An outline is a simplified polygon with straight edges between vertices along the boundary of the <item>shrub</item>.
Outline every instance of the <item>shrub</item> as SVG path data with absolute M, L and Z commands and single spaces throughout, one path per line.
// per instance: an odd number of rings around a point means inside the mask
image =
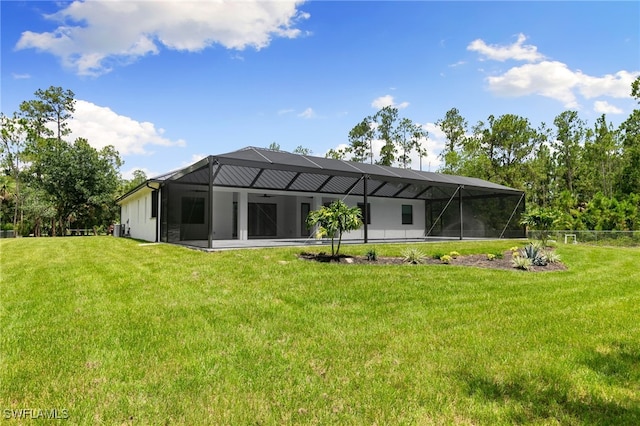
M 460 257 L 460 253 L 456 251 L 451 251 L 449 254 L 450 257 L 454 259 L 456 259 L 459 255 Z
M 377 261 L 377 253 L 375 249 L 376 248 L 370 248 L 366 253 L 365 255 L 367 260 L 370 261 Z
M 491 253 L 490 253 L 488 254 L 487 255 L 487 260 L 492 261 L 496 258 L 496 255 Z
M 539 245 L 530 243 L 521 251 L 521 257 L 525 258 L 530 259 L 532 265 L 539 266 L 546 266 L 548 262 L 544 250 L 541 249 Z
M 403 258 L 403 262 L 413 264 L 419 264 L 423 262 L 425 256 L 423 252 L 415 248 L 410 248 L 403 251 L 402 254 Z
M 512 258 L 512 264 L 515 268 L 529 271 L 532 267 L 532 259 L 528 258 L 522 256 L 516 255 Z
M 549 263 L 559 263 L 561 260 L 560 256 L 557 252 L 549 250 L 545 252 L 545 254 L 546 258 Z
M 450 264 L 453 259 L 453 257 L 449 255 L 445 255 L 441 257 L 440 258 L 441 262 L 445 264 Z
M 445 254 L 441 252 L 435 252 L 432 256 L 433 259 L 440 260 L 442 256 L 446 255 Z

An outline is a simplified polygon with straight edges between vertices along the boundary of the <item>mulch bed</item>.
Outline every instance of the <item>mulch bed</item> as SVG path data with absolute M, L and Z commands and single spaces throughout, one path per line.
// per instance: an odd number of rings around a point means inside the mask
M 342 255 L 335 257 L 325 253 L 313 253 L 303 252 L 298 256 L 302 259 L 310 261 L 345 264 L 392 265 L 411 265 L 404 262 L 401 257 L 386 257 L 378 256 L 377 261 L 370 261 L 364 256 L 356 256 Z M 487 260 L 487 254 L 461 255 L 451 260 L 450 265 L 467 266 L 483 268 L 495 269 L 518 270 L 511 264 L 512 252 L 506 251 L 501 259 Z M 535 266 L 531 268 L 531 272 L 560 271 L 568 269 L 562 262 L 550 263 L 545 266 Z M 430 257 L 424 257 L 422 264 L 449 266 L 438 260 Z

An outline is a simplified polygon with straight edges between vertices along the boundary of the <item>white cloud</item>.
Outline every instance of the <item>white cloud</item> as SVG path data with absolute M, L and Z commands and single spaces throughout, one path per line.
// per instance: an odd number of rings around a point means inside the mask
M 538 52 L 536 46 L 523 44 L 527 38 L 523 33 L 519 34 L 516 42 L 510 45 L 503 46 L 494 44 L 490 45 L 481 39 L 477 39 L 473 41 L 467 46 L 467 50 L 474 51 L 489 59 L 500 61 L 502 62 L 508 60 L 517 60 L 531 62 L 536 62 L 544 59 L 544 56 Z
M 398 104 L 395 101 L 393 95 L 386 95 L 375 99 L 372 103 L 371 106 L 377 109 L 381 109 L 385 107 L 390 106 L 400 109 L 403 109 L 409 106 L 409 102 L 402 102 Z
M 169 147 L 174 146 L 185 146 L 185 142 L 181 140 L 173 141 L 163 136 L 164 130 L 156 127 L 151 122 L 140 122 L 128 117 L 117 114 L 109 108 L 99 106 L 83 100 L 76 100 L 73 119 L 69 123 L 72 131 L 71 140 L 79 137 L 86 138 L 93 148 L 99 149 L 112 144 L 121 155 L 140 154 L 148 154 L 146 147 L 150 145 Z
M 299 117 L 307 119 L 315 118 L 317 116 L 313 109 L 309 107 L 304 111 L 302 113 L 298 114 L 298 118 Z
M 579 83 L 579 75 L 569 69 L 565 64 L 558 62 L 545 61 L 537 64 L 526 64 L 522 66 L 512 68 L 502 75 L 488 77 L 489 90 L 500 96 L 515 97 L 537 94 L 559 100 L 568 108 L 577 108 L 577 100 L 572 89 Z
M 218 44 L 228 49 L 242 50 L 250 46 L 258 50 L 269 45 L 273 37 L 296 38 L 303 34 L 295 26 L 301 20 L 309 18 L 309 14 L 297 10 L 301 0 L 287 0 L 271 1 L 247 0 L 239 2 L 201 1 L 178 2 L 172 1 L 140 1 L 115 0 L 111 1 L 75 1 L 59 11 L 46 17 L 60 24 L 54 31 L 40 33 L 29 31 L 23 32 L 16 46 L 17 50 L 31 48 L 50 53 L 60 58 L 64 65 L 73 69 L 80 75 L 99 75 L 108 72 L 114 64 L 130 62 L 142 56 L 159 53 L 159 45 L 175 50 L 196 51 Z
M 286 115 L 294 112 L 296 110 L 292 109 L 282 109 L 276 112 L 278 113 L 276 114 L 281 115 Z
M 631 83 L 640 75 L 640 72 L 630 72 L 622 70 L 613 75 L 609 74 L 602 77 L 593 77 L 580 73 L 582 77 L 579 85 L 579 89 L 582 95 L 588 99 L 601 96 L 609 96 L 617 98 L 631 98 Z
M 622 114 L 623 110 L 615 106 L 610 104 L 606 101 L 595 101 L 594 104 L 594 109 L 597 113 L 608 114 Z
M 13 80 L 14 79 L 18 80 L 25 79 L 30 79 L 31 77 L 31 75 L 26 73 L 22 74 L 12 73 Z
M 510 69 L 502 75 L 488 77 L 489 90 L 499 96 L 516 97 L 535 94 L 551 98 L 560 101 L 568 108 L 575 108 L 579 107 L 577 94 L 587 99 L 603 96 L 608 96 L 616 98 L 630 98 L 630 88 L 632 82 L 640 72 L 633 72 L 621 71 L 613 75 L 606 75 L 602 77 L 596 77 L 587 75 L 578 70 L 571 70 L 566 64 L 556 61 L 545 61 L 535 64 L 527 64 Z

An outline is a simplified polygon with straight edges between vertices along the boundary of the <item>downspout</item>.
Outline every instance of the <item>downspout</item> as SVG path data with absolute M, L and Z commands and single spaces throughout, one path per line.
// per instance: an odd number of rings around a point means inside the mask
M 149 181 L 146 181 L 144 185 L 153 191 L 158 191 L 157 204 L 156 224 L 155 231 L 155 241 L 153 242 L 159 242 L 159 230 L 160 222 L 161 222 L 159 218 L 160 216 L 160 195 L 159 193 L 160 187 L 156 188 L 153 188 L 153 187 L 149 185 Z M 153 205 L 152 208 L 153 210 Z

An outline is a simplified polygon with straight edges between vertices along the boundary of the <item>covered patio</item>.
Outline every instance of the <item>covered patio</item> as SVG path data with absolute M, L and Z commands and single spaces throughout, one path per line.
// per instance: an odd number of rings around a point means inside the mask
M 150 210 L 157 209 L 156 240 L 206 248 L 244 246 L 251 240 L 251 245 L 316 244 L 309 229 L 305 225 L 306 214 L 338 199 L 362 209 L 363 229 L 345 235 L 344 242 L 397 241 L 422 241 L 433 238 L 524 238 L 524 228 L 518 224 L 519 215 L 525 209 L 524 192 L 479 179 L 303 155 L 252 147 L 233 152 L 206 157 L 190 166 L 149 180 L 137 189 L 150 191 Z M 128 193 L 118 201 L 124 207 L 133 196 Z

